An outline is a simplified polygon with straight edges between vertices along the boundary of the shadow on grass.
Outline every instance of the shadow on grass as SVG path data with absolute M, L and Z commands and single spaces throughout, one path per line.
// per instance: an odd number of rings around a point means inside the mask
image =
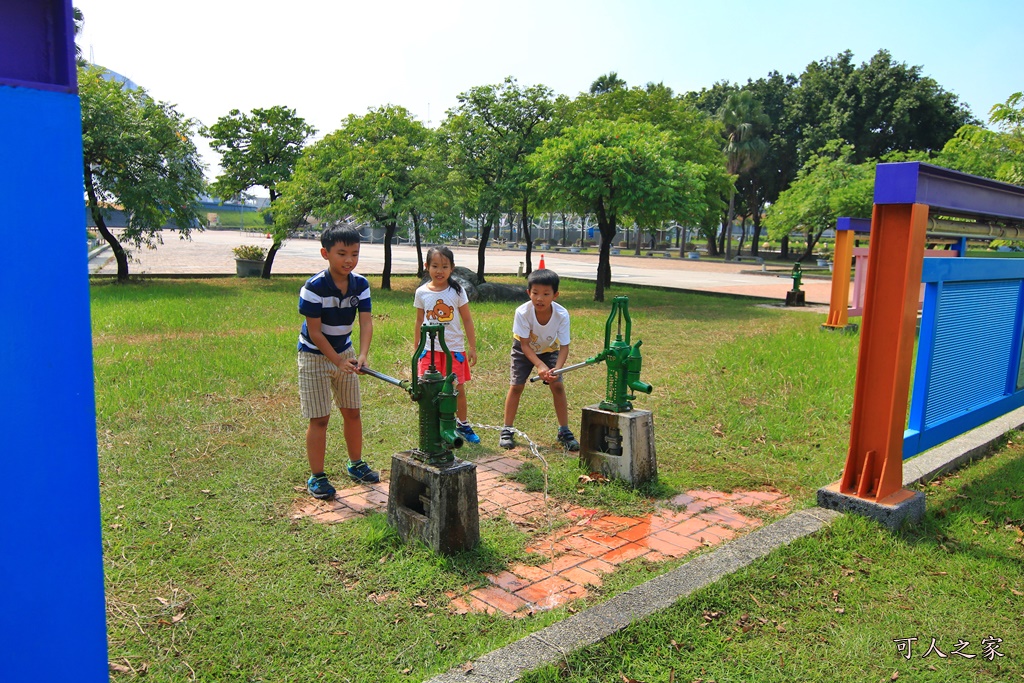
M 903 530 L 902 535 L 909 542 L 931 546 L 946 553 L 968 556 L 973 559 L 1003 563 L 1011 567 L 1019 566 L 1024 556 L 1024 451 L 1018 451 L 1011 458 L 986 475 L 964 482 L 970 471 L 961 470 L 941 477 L 922 487 L 929 497 L 929 508 L 920 525 Z

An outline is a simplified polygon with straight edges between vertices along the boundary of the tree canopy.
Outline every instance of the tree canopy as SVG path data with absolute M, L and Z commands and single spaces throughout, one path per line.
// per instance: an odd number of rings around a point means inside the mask
M 672 135 L 647 122 L 594 120 L 565 129 L 560 135 L 547 139 L 529 159 L 537 177 L 535 184 L 541 196 L 554 203 L 562 203 L 581 213 L 596 214 L 602 237 L 594 301 L 604 301 L 604 288 L 610 283 L 610 245 L 621 219 L 627 216 L 641 225 L 648 226 L 667 219 L 692 220 L 704 211 L 704 168 L 692 162 L 679 161 L 670 152 L 675 142 Z
M 211 139 L 211 147 L 221 155 L 221 164 L 223 171 L 211 185 L 211 191 L 222 199 L 238 196 L 255 185 L 268 190 L 272 211 L 279 192 L 279 184 L 290 178 L 306 140 L 315 133 L 315 129 L 309 125 L 291 109 L 283 106 L 275 106 L 266 109 L 254 108 L 250 114 L 244 114 L 235 108 L 212 125 L 202 130 L 203 134 Z M 275 255 L 287 234 L 286 229 L 274 229 L 274 240 L 265 260 L 262 277 L 270 278 Z
M 485 216 L 479 240 L 477 276 L 484 281 L 485 251 L 493 227 L 499 215 L 509 206 L 519 205 L 523 210 L 525 226 L 528 206 L 530 174 L 525 160 L 552 131 L 551 124 L 556 109 L 551 89 L 541 85 L 523 87 L 509 76 L 500 84 L 475 87 L 459 95 L 459 104 L 449 112 L 439 131 L 441 143 L 447 151 L 448 162 L 454 172 L 455 185 L 468 193 L 463 202 L 472 207 L 472 214 Z
M 807 246 L 801 260 L 810 256 L 816 243 L 824 231 L 835 227 L 837 218 L 845 216 L 866 217 L 871 216 L 876 162 L 854 163 L 854 150 L 840 141 L 831 141 L 802 168 L 793 184 L 781 193 L 777 201 L 769 208 L 765 222 L 770 235 L 777 240 L 798 229 L 807 235 Z
M 935 80 L 922 74 L 922 67 L 896 62 L 887 50 L 879 50 L 869 61 L 858 66 L 853 63 L 852 51 L 847 50 L 833 57 L 809 64 L 801 76 L 793 97 L 791 116 L 800 133 L 800 158 L 805 161 L 830 140 L 839 139 L 853 146 L 852 161 L 857 163 L 880 158 L 889 152 L 918 150 L 937 151 L 965 124 L 977 122 L 956 95 L 943 89 Z
M 204 226 L 198 210 L 197 197 L 205 188 L 202 166 L 192 137 L 196 122 L 183 116 L 171 105 L 154 100 L 141 88 L 132 89 L 110 77 L 104 68 L 86 65 L 78 70 L 79 97 L 81 101 L 85 191 L 87 207 L 100 233 L 110 246 L 117 263 L 117 280 L 124 283 L 129 277 L 128 261 L 130 256 L 121 243 L 153 247 L 160 241 L 159 231 L 166 225 L 186 239 L 192 230 L 202 230 Z M 123 208 L 128 226 L 116 237 L 105 223 L 112 208 Z
M 282 184 L 282 209 L 280 220 L 286 224 L 298 216 L 312 214 L 324 220 L 343 220 L 352 215 L 384 230 L 385 260 L 381 288 L 390 289 L 391 261 L 391 243 L 399 224 L 417 208 L 418 192 L 423 184 L 423 161 L 431 132 L 402 107 L 389 105 L 376 109 L 372 108 L 363 116 L 351 115 L 344 120 L 341 128 L 309 147 L 297 163 L 293 179 Z

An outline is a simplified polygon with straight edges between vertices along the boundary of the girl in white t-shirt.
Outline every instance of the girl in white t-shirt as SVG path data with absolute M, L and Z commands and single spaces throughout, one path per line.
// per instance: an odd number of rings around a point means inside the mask
M 467 421 L 466 383 L 471 380 L 470 366 L 475 365 L 477 361 L 475 333 L 466 292 L 451 275 L 454 269 L 454 255 L 448 247 L 438 246 L 429 249 L 426 256 L 427 271 L 430 280 L 416 289 L 414 300 L 416 315 L 414 338 L 417 349 L 421 338 L 421 326 L 425 323 L 444 325 L 445 332 L 444 339 L 453 359 L 452 371 L 458 377 L 457 414 L 457 430 L 468 443 L 479 444 L 479 438 Z M 430 349 L 426 348 L 418 364 L 418 371 L 422 375 L 432 362 L 442 374 L 448 374 L 445 355 L 442 350 L 434 350 L 432 359 Z

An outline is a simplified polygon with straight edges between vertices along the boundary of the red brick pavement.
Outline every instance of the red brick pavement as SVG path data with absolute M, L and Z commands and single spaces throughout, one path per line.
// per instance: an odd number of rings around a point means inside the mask
M 697 490 L 678 495 L 656 512 L 642 517 L 621 517 L 566 503 L 558 503 L 507 478 L 519 468 L 523 461 L 510 455 L 489 455 L 476 461 L 481 517 L 503 516 L 514 525 L 537 534 L 526 550 L 541 560 L 534 564 L 514 563 L 501 572 L 487 576 L 489 586 L 469 585 L 448 594 L 452 613 L 480 612 L 497 613 L 518 617 L 553 608 L 587 595 L 589 587 L 600 587 L 603 575 L 613 572 L 621 564 L 640 557 L 652 563 L 681 557 L 699 548 L 714 546 L 761 524 L 761 520 L 738 512 L 737 508 L 753 509 L 777 515 L 787 510 L 791 498 L 775 491 L 743 491 L 731 493 Z M 291 519 L 309 518 L 320 523 L 341 523 L 371 511 L 386 512 L 389 482 L 373 485 L 360 485 L 340 490 L 332 501 L 304 499 L 294 504 Z M 556 520 L 569 522 L 550 534 L 542 531 Z

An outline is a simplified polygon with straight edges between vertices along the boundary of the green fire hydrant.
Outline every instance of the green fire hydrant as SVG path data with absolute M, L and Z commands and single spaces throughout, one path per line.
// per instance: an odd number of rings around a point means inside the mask
M 419 408 L 419 447 L 411 452 L 416 458 L 432 465 L 443 465 L 454 461 L 453 449 L 462 448 L 463 440 L 456 430 L 457 376 L 453 371 L 445 377 L 432 362 L 425 373 L 417 377 L 418 360 L 426 347 L 429 338 L 431 359 L 437 343 L 445 355 L 447 369 L 452 368 L 452 355 L 444 342 L 444 326 L 439 324 L 424 324 L 421 328 L 420 343 L 412 358 L 412 381 L 400 380 L 364 367 L 361 372 L 405 389 Z
M 793 287 L 791 291 L 799 293 L 802 280 L 802 270 L 800 262 L 794 263 L 792 271 Z

